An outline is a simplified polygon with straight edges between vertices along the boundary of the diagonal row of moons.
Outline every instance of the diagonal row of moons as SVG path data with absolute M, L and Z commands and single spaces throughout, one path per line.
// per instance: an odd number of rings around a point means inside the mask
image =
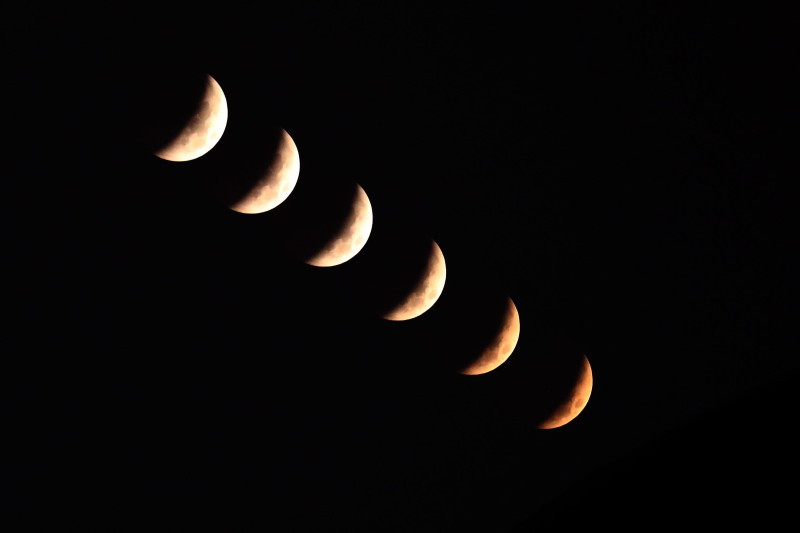
M 196 159 L 208 153 L 220 140 L 227 124 L 228 108 L 225 96 L 218 82 L 209 75 L 206 79 L 203 101 L 197 112 L 181 131 L 165 145 L 153 152 L 164 160 L 180 162 Z M 258 214 L 271 210 L 288 198 L 297 183 L 300 169 L 299 153 L 293 139 L 285 130 L 281 130 L 281 137 L 271 165 L 228 203 L 229 208 L 239 213 Z M 327 267 L 339 265 L 353 258 L 365 245 L 372 229 L 373 217 L 371 204 L 365 191 L 357 184 L 357 192 L 350 208 L 350 213 L 339 232 L 304 262 L 314 266 Z M 383 315 L 384 319 L 395 321 L 409 320 L 423 314 L 435 304 L 444 288 L 446 273 L 444 256 L 438 245 L 434 242 L 425 272 L 418 283 L 402 301 Z M 520 331 L 519 313 L 509 297 L 502 327 L 493 341 L 459 372 L 466 375 L 479 375 L 494 370 L 507 360 L 516 346 Z M 559 427 L 574 419 L 583 409 L 588 401 L 593 381 L 588 359 L 584 356 L 584 368 L 569 401 L 539 426 L 543 428 Z

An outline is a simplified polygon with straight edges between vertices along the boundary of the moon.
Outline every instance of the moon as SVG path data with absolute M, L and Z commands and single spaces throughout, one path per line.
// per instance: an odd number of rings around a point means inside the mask
M 537 427 L 541 429 L 552 429 L 565 425 L 577 417 L 583 410 L 587 404 L 592 390 L 593 380 L 591 368 L 587 357 L 583 354 L 583 361 L 577 378 L 566 400 L 554 409 L 550 415 L 543 421 L 539 423 Z
M 320 249 L 304 260 L 308 264 L 320 267 L 327 267 L 339 265 L 353 258 L 365 245 L 369 237 L 373 223 L 373 212 L 368 196 L 361 186 L 356 183 L 356 190 L 348 213 L 338 230 Z
M 158 149 L 154 151 L 155 155 L 164 160 L 179 162 L 194 160 L 206 154 L 216 145 L 222 136 L 226 126 L 228 117 L 228 109 L 225 96 L 218 82 L 211 75 L 206 75 L 204 91 L 198 105 L 189 119 L 176 134 Z
M 386 319 L 393 321 L 402 321 L 414 318 L 422 314 L 433 306 L 441 294 L 444 287 L 446 276 L 446 267 L 443 254 L 437 243 L 432 240 L 432 246 L 425 270 L 418 283 L 402 301 L 382 316 Z
M 256 171 L 235 181 L 230 179 L 226 184 L 225 196 L 228 207 L 234 211 L 246 214 L 258 214 L 271 210 L 283 202 L 289 196 L 296 186 L 300 170 L 300 160 L 297 147 L 291 136 L 281 128 L 276 139 L 270 139 L 269 153 L 265 164 L 260 165 Z
M 497 368 L 507 360 L 515 348 L 519 338 L 520 330 L 520 323 L 518 311 L 511 298 L 507 298 L 507 303 L 500 329 L 489 344 L 476 359 L 461 369 L 460 373 L 466 375 L 475 375 L 484 374 Z

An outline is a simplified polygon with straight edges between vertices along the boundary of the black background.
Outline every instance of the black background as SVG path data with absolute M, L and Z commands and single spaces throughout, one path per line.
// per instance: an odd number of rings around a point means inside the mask
M 790 313 L 796 229 L 790 185 L 798 171 L 787 141 L 796 129 L 789 80 L 797 55 L 787 14 L 766 8 L 687 9 L 671 4 L 437 10 L 423 5 L 351 9 L 302 5 L 256 12 L 219 5 L 217 13 L 160 9 L 11 10 L 2 24 L 7 86 L 4 135 L 4 300 L 9 311 L 3 333 L 3 440 L 12 445 L 2 458 L 6 520 L 29 524 L 220 526 L 288 531 L 523 531 L 597 525 L 638 528 L 656 524 L 776 524 L 789 517 L 794 447 L 796 346 Z M 159 160 L 135 142 L 165 72 L 208 72 L 222 85 L 230 115 L 222 140 L 205 156 L 183 164 Z M 397 324 L 379 319 L 354 298 L 371 254 L 385 248 L 392 231 L 435 238 L 447 259 L 447 282 L 439 303 L 415 320 Z M 302 171 L 287 202 L 262 215 L 239 215 L 216 202 L 207 185 L 241 162 L 246 141 L 275 126 L 288 130 L 299 148 Z M 341 190 L 356 182 L 367 192 L 375 215 L 370 241 L 355 258 L 337 267 L 315 268 L 296 259 L 283 247 L 297 219 L 318 222 L 310 204 L 324 189 Z M 461 376 L 438 367 L 439 354 L 468 333 L 472 323 L 446 313 L 472 293 L 511 296 L 519 310 L 522 333 L 507 363 L 482 377 Z M 531 374 L 532 361 L 562 341 L 588 356 L 595 379 L 591 400 L 579 417 L 562 428 L 542 432 L 525 420 L 525 396 L 548 378 Z M 479 324 L 480 307 L 467 313 Z

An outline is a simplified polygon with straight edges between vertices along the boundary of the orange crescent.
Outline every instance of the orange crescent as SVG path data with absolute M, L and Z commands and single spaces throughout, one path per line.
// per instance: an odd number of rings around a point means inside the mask
M 592 370 L 587 357 L 584 354 L 581 371 L 571 392 L 569 399 L 556 408 L 548 418 L 537 426 L 541 429 L 553 429 L 564 425 L 575 419 L 583 410 L 588 402 L 592 391 L 593 381 Z
M 518 341 L 520 333 L 520 324 L 519 315 L 516 307 L 511 298 L 508 298 L 508 303 L 503 321 L 503 325 L 501 330 L 490 345 L 484 350 L 478 358 L 460 371 L 464 375 L 476 375 L 483 374 L 495 369 L 505 362 L 514 350 Z
M 405 299 L 384 315 L 384 319 L 395 321 L 409 320 L 422 314 L 434 305 L 443 291 L 446 277 L 446 265 L 442 251 L 436 242 L 432 241 L 432 248 L 425 271 L 419 282 Z

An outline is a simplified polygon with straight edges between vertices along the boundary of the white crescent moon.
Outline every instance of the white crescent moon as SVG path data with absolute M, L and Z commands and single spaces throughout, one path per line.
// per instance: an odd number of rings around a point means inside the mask
M 409 320 L 422 314 L 433 306 L 441 294 L 445 284 L 446 274 L 446 267 L 443 253 L 436 242 L 432 240 L 432 248 L 426 268 L 418 283 L 405 299 L 384 315 L 384 319 L 395 321 Z
M 357 254 L 366 243 L 371 232 L 373 221 L 373 214 L 369 199 L 362 187 L 356 183 L 356 193 L 352 203 L 350 211 L 337 234 L 326 243 L 322 248 L 304 262 L 314 266 L 326 267 L 339 265 L 349 260 Z
M 281 130 L 280 139 L 276 150 L 271 161 L 260 177 L 255 180 L 253 184 L 242 197 L 229 205 L 230 209 L 244 214 L 256 214 L 265 212 L 274 208 L 283 202 L 291 193 L 296 185 L 300 170 L 300 162 L 298 150 L 292 138 L 285 130 Z
M 154 153 L 160 158 L 170 161 L 182 162 L 191 160 L 201 157 L 213 148 L 221 138 L 227 124 L 228 110 L 225 96 L 221 88 L 215 79 L 208 74 L 204 95 L 198 109 L 185 126 L 168 144 Z

